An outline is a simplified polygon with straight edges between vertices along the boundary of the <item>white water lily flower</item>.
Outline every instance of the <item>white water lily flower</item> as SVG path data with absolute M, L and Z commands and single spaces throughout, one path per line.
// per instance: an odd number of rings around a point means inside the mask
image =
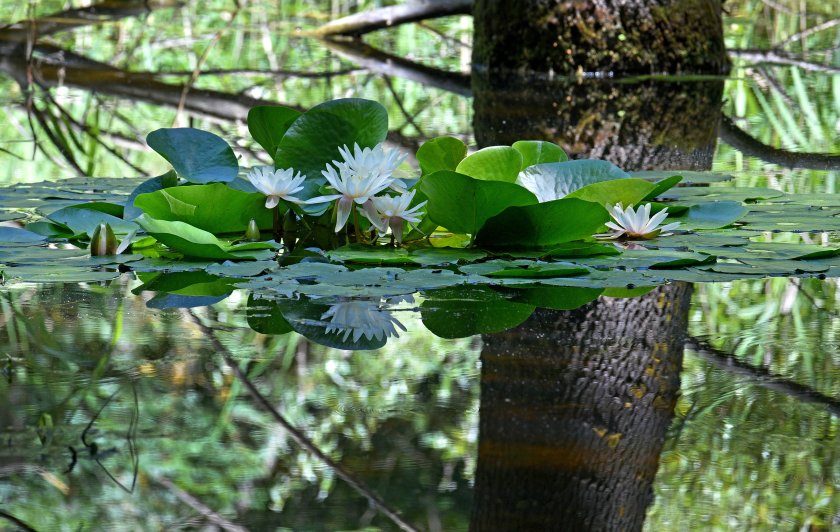
M 384 230 L 385 226 L 377 213 L 372 201 L 374 195 L 388 188 L 391 184 L 391 177 L 380 174 L 372 174 L 368 176 L 361 176 L 354 174 L 347 165 L 334 161 L 333 163 L 338 169 L 330 165 L 322 173 L 329 183 L 339 194 L 323 196 L 311 199 L 308 203 L 316 203 L 337 200 L 336 228 L 334 232 L 339 232 L 347 222 L 354 202 L 360 205 L 365 215 L 378 230 Z
M 388 311 L 381 308 L 374 302 L 362 300 L 335 303 L 321 316 L 321 320 L 326 320 L 330 322 L 326 329 L 326 333 L 344 334 L 342 338 L 345 342 L 351 335 L 354 343 L 363 336 L 370 340 L 375 339 L 381 340 L 390 337 L 398 337 L 397 327 L 406 332 L 406 328 Z
M 373 198 L 373 204 L 379 214 L 382 218 L 385 230 L 380 230 L 380 236 L 384 236 L 387 232 L 389 226 L 396 242 L 401 244 L 404 223 L 407 222 L 412 225 L 420 222 L 422 215 L 420 211 L 428 201 L 424 201 L 410 208 L 410 205 L 415 195 L 416 191 L 412 190 L 399 196 L 383 196 Z
M 386 177 L 391 179 L 390 187 L 399 192 L 406 192 L 404 183 L 400 180 L 392 177 L 393 173 L 405 159 L 406 155 L 402 153 L 397 149 L 385 149 L 382 142 L 371 148 L 360 148 L 359 144 L 354 142 L 353 151 L 346 145 L 338 148 L 344 163 L 350 172 L 357 176 L 369 178 L 378 177 Z
M 301 185 L 306 177 L 298 172 L 296 176 L 293 168 L 285 169 L 275 169 L 269 166 L 253 167 L 246 176 L 256 189 L 267 196 L 265 204 L 266 208 L 271 209 L 277 206 L 281 200 L 297 203 L 303 203 L 304 201 L 292 196 L 304 188 Z
M 670 231 L 677 229 L 681 224 L 677 222 L 658 227 L 667 218 L 667 207 L 650 217 L 651 206 L 650 202 L 634 210 L 630 205 L 624 210 L 620 202 L 608 210 L 615 222 L 606 222 L 607 227 L 615 231 L 609 234 L 594 235 L 598 238 L 616 239 L 623 236 L 632 239 L 650 239 L 659 236 L 666 236 L 671 235 Z

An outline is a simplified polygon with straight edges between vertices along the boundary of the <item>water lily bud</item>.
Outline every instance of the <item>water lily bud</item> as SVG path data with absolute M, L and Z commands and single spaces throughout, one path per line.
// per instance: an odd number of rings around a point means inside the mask
M 109 224 L 104 223 L 98 225 L 94 231 L 91 238 L 90 247 L 91 256 L 99 256 L 114 255 L 117 253 L 118 243 L 113 231 Z
M 245 240 L 252 241 L 261 241 L 261 235 L 260 230 L 254 218 L 249 221 L 249 222 L 245 232 Z

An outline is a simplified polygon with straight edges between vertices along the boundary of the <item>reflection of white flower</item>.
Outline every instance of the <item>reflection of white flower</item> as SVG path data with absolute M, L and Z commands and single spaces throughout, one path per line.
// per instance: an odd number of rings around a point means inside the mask
M 667 218 L 667 208 L 663 209 L 652 217 L 650 216 L 651 206 L 650 202 L 634 210 L 631 205 L 624 209 L 619 203 L 608 209 L 616 223 L 610 222 L 605 223 L 614 232 L 603 235 L 595 235 L 599 238 L 615 239 L 623 236 L 632 239 L 650 239 L 659 236 L 667 236 L 673 233 L 667 232 L 678 228 L 681 224 L 677 222 L 658 227 Z
M 338 149 L 344 160 L 343 162 L 353 175 L 370 179 L 375 176 L 388 178 L 392 180 L 389 186 L 400 192 L 405 192 L 404 183 L 392 177 L 393 173 L 405 159 L 405 155 L 397 149 L 386 150 L 381 142 L 373 148 L 362 148 L 354 142 L 353 153 L 346 145 Z
M 420 210 L 428 201 L 424 201 L 410 208 L 409 208 L 415 194 L 414 190 L 397 196 L 385 196 L 373 198 L 373 204 L 376 209 L 383 219 L 383 225 L 387 229 L 379 231 L 382 236 L 387 232 L 389 226 L 397 243 L 402 241 L 403 226 L 405 222 L 412 224 L 419 223 L 421 215 Z
M 397 327 L 405 331 L 405 327 L 388 311 L 379 307 L 375 302 L 363 300 L 335 303 L 321 316 L 321 320 L 327 320 L 331 323 L 326 327 L 326 333 L 343 334 L 342 340 L 346 341 L 351 335 L 354 343 L 363 336 L 370 340 L 376 339 L 381 340 L 392 336 L 397 338 L 398 334 Z
M 252 168 L 246 176 L 256 189 L 267 196 L 265 204 L 265 207 L 270 209 L 276 207 L 281 200 L 297 203 L 303 203 L 303 201 L 292 195 L 303 189 L 301 185 L 306 177 L 299 173 L 296 176 L 293 168 L 276 170 L 271 167 L 265 166 Z

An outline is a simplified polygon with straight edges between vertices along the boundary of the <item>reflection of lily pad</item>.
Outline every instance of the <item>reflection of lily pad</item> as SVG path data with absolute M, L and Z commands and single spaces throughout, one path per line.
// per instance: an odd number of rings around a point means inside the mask
M 499 332 L 514 327 L 527 319 L 536 308 L 532 305 L 512 302 L 507 300 L 501 295 L 487 287 L 466 287 L 458 289 L 442 289 L 425 293 L 420 309 L 423 323 L 435 335 L 445 338 L 458 338 L 472 336 L 477 334 Z

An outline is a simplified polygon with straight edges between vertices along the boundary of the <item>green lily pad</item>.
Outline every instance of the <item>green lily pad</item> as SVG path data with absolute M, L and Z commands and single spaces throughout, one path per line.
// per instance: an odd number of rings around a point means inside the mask
M 528 140 L 514 142 L 511 147 L 517 150 L 522 156 L 522 169 L 538 164 L 562 162 L 569 160 L 568 156 L 562 148 L 554 143 L 544 141 Z
M 523 158 L 519 151 L 509 146 L 490 146 L 469 155 L 460 162 L 456 168 L 456 172 L 481 180 L 499 181 L 511 183 L 515 182 L 523 163 Z
M 512 206 L 536 204 L 536 199 L 533 194 L 521 187 L 512 183 L 480 180 L 454 172 L 440 171 L 423 177 L 418 185 L 420 189 L 429 199 L 427 210 L 428 215 L 433 222 L 455 233 L 476 234 L 489 218 Z
M 145 214 L 136 219 L 137 223 L 149 234 L 165 245 L 187 256 L 220 260 L 258 260 L 266 254 L 259 251 L 278 249 L 277 243 L 259 242 L 231 245 L 217 239 L 213 234 L 183 222 L 159 220 L 150 217 Z
M 467 151 L 467 146 L 460 140 L 456 138 L 447 136 L 444 136 L 431 139 L 423 143 L 416 153 L 416 157 L 421 169 L 423 175 L 430 174 L 442 170 L 455 171 L 459 163 L 465 158 Z
M 420 310 L 423 323 L 430 332 L 442 338 L 459 338 L 472 336 L 478 334 L 500 332 L 516 326 L 523 322 L 532 314 L 536 307 L 532 305 L 508 301 L 502 295 L 487 287 L 465 287 L 456 289 L 448 288 L 426 292 Z
M 545 247 L 556 246 L 563 243 L 590 237 L 610 218 L 607 211 L 598 204 L 573 198 L 568 198 L 538 204 L 519 207 L 509 207 L 500 214 L 488 219 L 477 234 L 476 242 L 483 247 L 491 248 L 506 247 Z
M 252 137 L 273 157 L 284 135 L 292 124 L 302 113 L 294 109 L 281 106 L 256 106 L 249 110 L 247 118 L 248 129 Z
M 178 175 L 193 183 L 225 182 L 233 180 L 238 175 L 238 162 L 232 149 L 223 139 L 212 133 L 194 128 L 164 128 L 151 132 L 146 138 L 148 145 L 172 164 Z
M 575 160 L 556 163 L 538 164 L 524 169 L 516 181 L 532 192 L 543 202 L 562 198 L 579 189 L 591 184 L 618 179 L 625 179 L 631 176 L 610 162 L 598 160 Z
M 255 219 L 259 228 L 265 230 L 270 229 L 273 224 L 273 215 L 271 210 L 265 208 L 265 195 L 258 193 L 248 193 L 233 189 L 222 183 L 213 184 L 172 187 L 145 194 L 138 195 L 134 205 L 153 219 L 169 221 L 181 221 L 214 234 L 235 233 L 244 233 L 250 220 Z

